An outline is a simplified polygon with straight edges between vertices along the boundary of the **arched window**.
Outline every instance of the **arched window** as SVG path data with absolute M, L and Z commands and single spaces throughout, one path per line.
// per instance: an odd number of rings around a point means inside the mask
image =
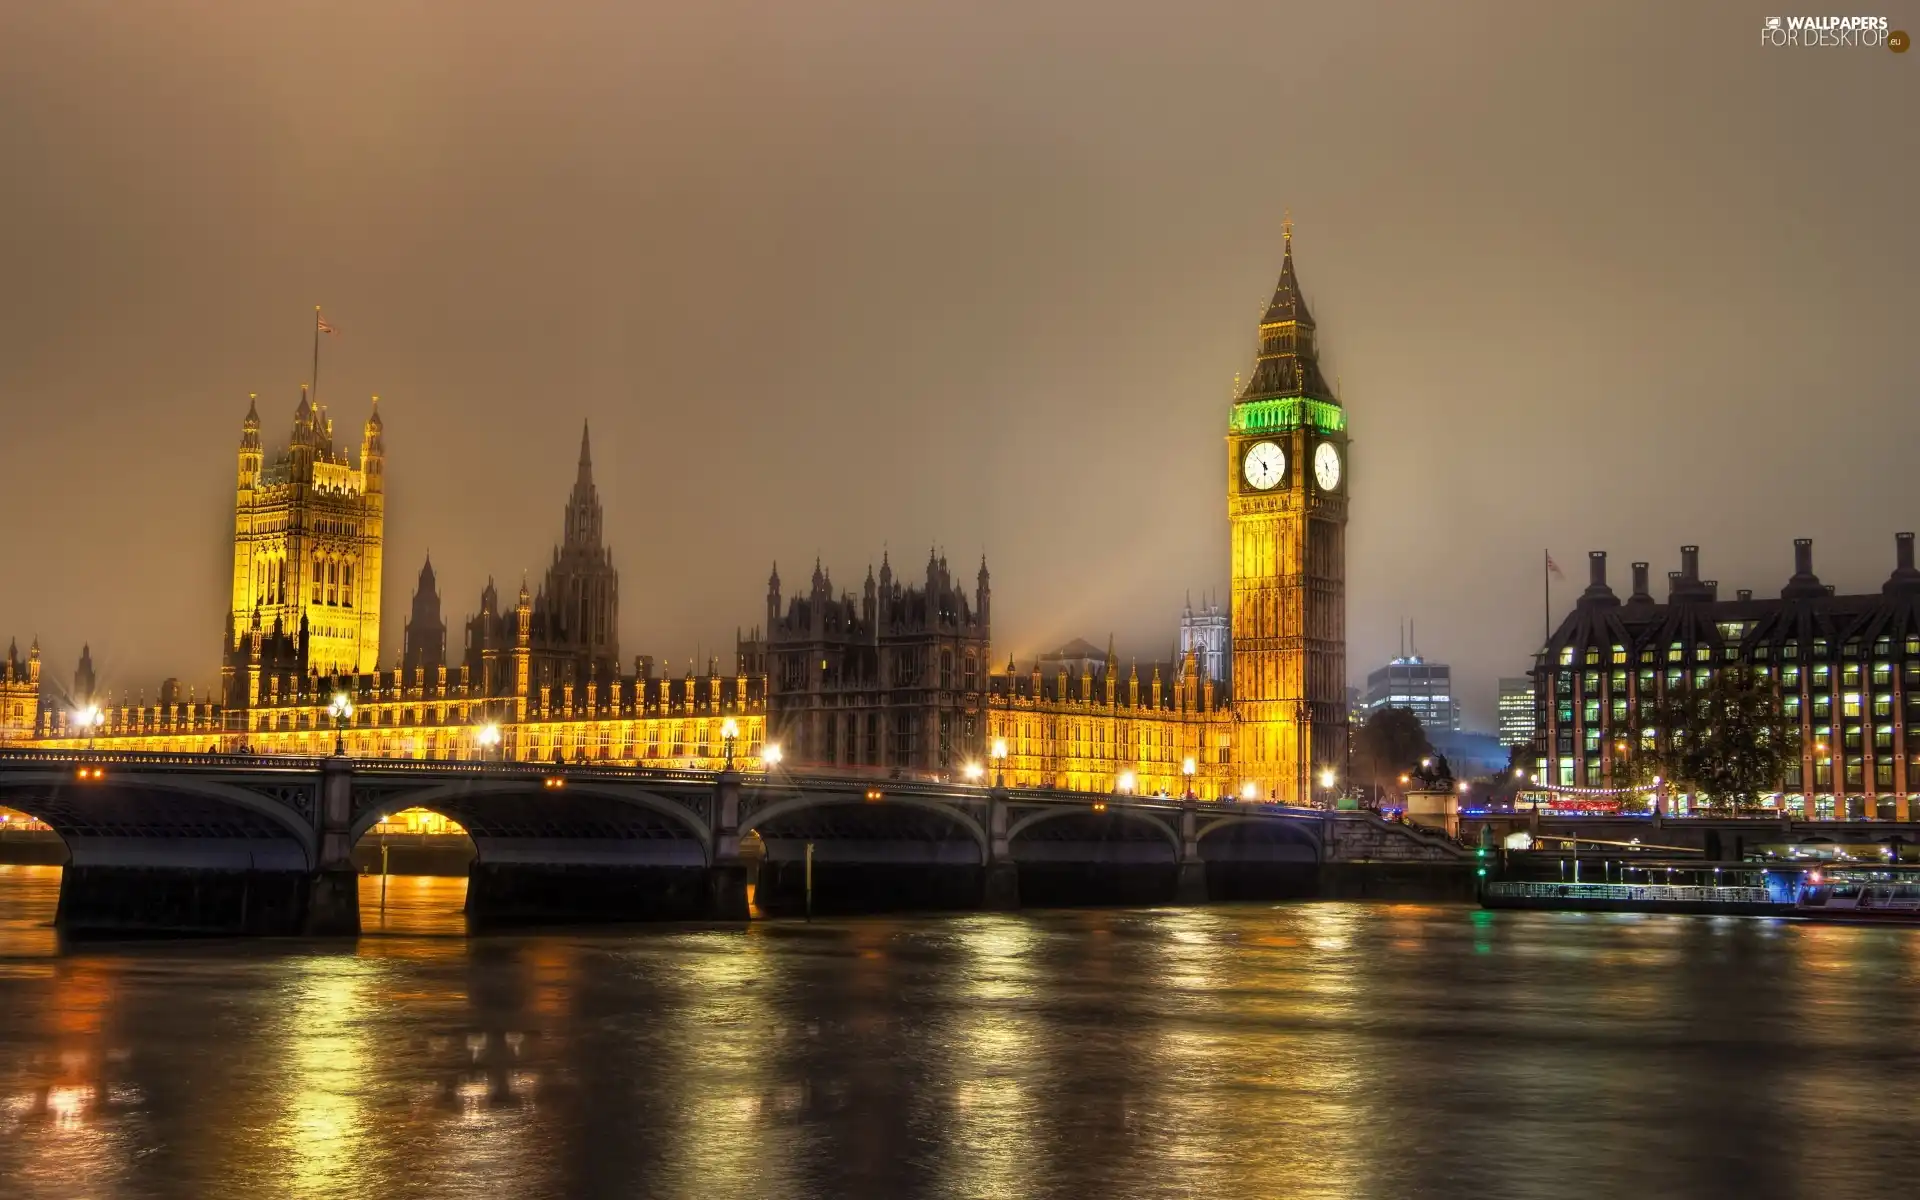
M 311 603 L 319 604 L 323 601 L 324 561 L 322 555 L 316 554 L 313 560 L 313 570 L 311 594 Z
M 348 607 L 352 606 L 353 564 L 349 562 L 342 566 L 341 604 Z
M 328 559 L 326 565 L 326 604 L 331 605 L 336 605 L 338 601 L 338 590 L 337 565 L 334 560 Z

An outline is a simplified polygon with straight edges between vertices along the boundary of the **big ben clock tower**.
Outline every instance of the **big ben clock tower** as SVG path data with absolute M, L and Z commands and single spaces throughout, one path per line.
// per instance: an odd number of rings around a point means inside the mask
M 1317 365 L 1314 325 L 1295 276 L 1289 222 L 1279 283 L 1259 327 L 1259 346 L 1252 376 L 1233 403 L 1228 434 L 1228 493 L 1232 548 L 1232 657 L 1236 770 L 1259 798 L 1301 805 L 1331 801 L 1331 792 L 1319 780 L 1331 768 L 1345 787 L 1347 736 L 1344 579 L 1348 484 L 1346 414 Z

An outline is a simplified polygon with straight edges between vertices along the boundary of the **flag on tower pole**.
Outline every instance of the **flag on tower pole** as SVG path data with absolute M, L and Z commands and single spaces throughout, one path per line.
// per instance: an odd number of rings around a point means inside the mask
M 1543 550 L 1544 565 L 1543 578 L 1544 607 L 1543 612 L 1543 647 L 1551 637 L 1551 599 L 1550 592 L 1552 579 L 1557 577 L 1564 581 L 1565 577 L 1563 571 L 1553 559 L 1550 552 Z
M 323 331 L 332 336 L 338 336 L 338 331 L 323 319 L 320 306 L 316 305 L 312 368 L 310 380 L 310 395 L 313 403 L 317 404 L 317 371 L 319 351 L 320 335 Z

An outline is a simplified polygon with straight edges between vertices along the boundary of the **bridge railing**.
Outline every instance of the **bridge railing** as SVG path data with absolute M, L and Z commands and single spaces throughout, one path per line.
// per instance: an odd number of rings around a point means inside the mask
M 500 761 L 477 759 L 403 759 L 353 756 L 350 760 L 355 774 L 366 778 L 401 777 L 545 778 L 559 776 L 582 780 L 712 786 L 722 772 L 707 769 L 570 762 Z M 105 750 L 0 749 L 0 767 L 100 765 L 183 771 L 234 770 L 285 773 L 314 773 L 331 761 L 326 756 Z M 957 783 L 918 779 L 877 779 L 868 775 L 778 769 L 742 774 L 743 784 L 756 790 L 795 793 L 824 790 L 873 790 L 884 796 L 909 796 L 945 800 L 986 800 L 992 791 L 983 783 Z M 1020 804 L 1111 805 L 1134 810 L 1179 811 L 1188 803 L 1180 798 L 1037 788 L 1006 789 L 1008 800 Z M 1327 812 L 1270 803 L 1222 799 L 1193 801 L 1204 813 L 1324 820 Z

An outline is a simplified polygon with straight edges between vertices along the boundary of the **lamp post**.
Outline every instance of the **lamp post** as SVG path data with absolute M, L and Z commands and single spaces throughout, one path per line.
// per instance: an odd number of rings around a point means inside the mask
M 1005 789 L 1004 764 L 1008 754 L 1006 739 L 995 739 L 992 744 L 990 753 L 995 763 L 995 788 Z
M 783 751 L 778 743 L 769 743 L 764 746 L 761 757 L 764 765 L 769 770 L 779 765 L 783 757 Z
M 87 743 L 85 748 L 90 752 L 93 748 L 93 740 L 96 732 L 105 723 L 105 715 L 97 704 L 90 704 L 84 709 L 76 711 L 73 715 L 76 725 L 86 730 Z
M 346 752 L 344 741 L 344 731 L 352 717 L 354 709 L 349 696 L 344 692 L 336 692 L 332 698 L 329 711 L 335 722 L 337 738 L 334 752 L 336 756 L 344 756 Z
M 476 734 L 476 742 L 481 748 L 482 761 L 488 760 L 495 748 L 501 744 L 501 733 L 498 724 L 494 722 L 487 722 L 480 727 Z
M 723 721 L 721 732 L 724 752 L 724 770 L 732 771 L 734 767 L 735 748 L 739 734 L 739 728 L 737 722 L 732 718 L 728 718 Z
M 1134 791 L 1136 784 L 1136 776 L 1132 770 L 1123 770 L 1116 779 L 1116 791 L 1122 794 L 1130 794 Z
M 1194 780 L 1197 768 L 1196 760 L 1192 757 L 1186 757 L 1182 765 L 1182 772 L 1185 780 L 1186 800 L 1191 801 L 1195 800 L 1194 785 Z
M 1327 806 L 1330 810 L 1338 806 L 1333 792 L 1337 779 L 1336 773 L 1331 766 L 1322 768 L 1319 777 L 1319 782 L 1322 788 L 1328 793 Z
M 984 776 L 985 770 L 977 761 L 967 761 L 963 767 L 963 776 L 970 783 L 978 783 Z

